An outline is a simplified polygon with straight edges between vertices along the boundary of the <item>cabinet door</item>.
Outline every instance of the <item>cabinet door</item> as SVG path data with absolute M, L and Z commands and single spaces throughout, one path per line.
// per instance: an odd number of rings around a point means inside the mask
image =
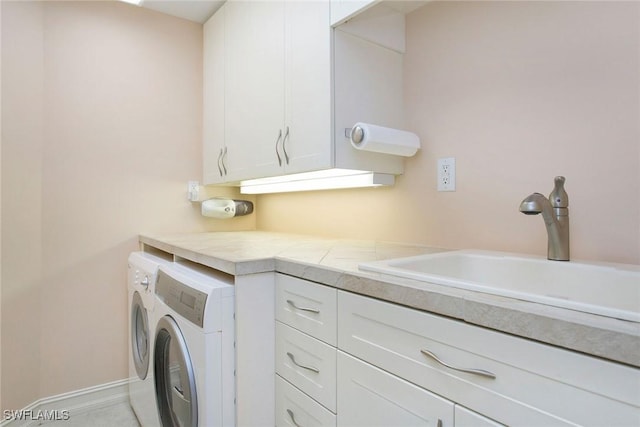
M 284 119 L 284 3 L 272 1 L 231 1 L 226 3 L 226 86 L 225 101 L 226 117 L 226 141 L 228 146 L 227 163 L 230 181 L 278 174 L 280 168 L 276 154 L 276 143 L 281 144 L 284 133 L 282 126 Z
M 204 24 L 203 55 L 203 180 L 205 185 L 223 182 L 225 178 L 222 163 L 225 145 L 225 103 L 224 99 L 225 73 L 225 4 Z
M 338 350 L 338 405 L 337 416 L 338 426 L 363 427 L 386 426 L 402 427 L 411 426 L 427 426 L 452 427 L 454 419 L 454 407 L 453 403 Z
M 315 170 L 332 167 L 331 96 L 331 49 L 330 4 L 326 1 L 285 2 L 285 111 L 283 153 L 286 157 L 285 173 L 295 173 Z

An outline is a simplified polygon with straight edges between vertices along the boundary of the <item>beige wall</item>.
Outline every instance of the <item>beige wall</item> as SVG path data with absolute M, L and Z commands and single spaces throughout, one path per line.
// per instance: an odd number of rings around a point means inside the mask
M 640 3 L 631 2 L 433 2 L 407 16 L 407 52 L 405 56 L 404 92 L 407 128 L 421 135 L 423 150 L 406 161 L 406 171 L 394 188 L 320 192 L 259 196 L 258 229 L 410 242 L 452 248 L 484 248 L 546 255 L 546 234 L 542 219 L 518 213 L 519 201 L 532 192 L 550 193 L 555 175 L 566 175 L 571 215 L 571 250 L 574 258 L 640 263 Z M 456 157 L 457 191 L 453 193 L 436 193 L 436 164 L 438 157 Z
M 2 6 L 2 227 L 2 318 L 0 322 L 3 340 L 2 353 L 2 385 L 3 409 L 20 409 L 22 404 L 32 401 L 38 396 L 39 383 L 41 320 L 40 296 L 42 261 L 42 201 L 41 196 L 43 179 L 42 162 L 44 117 L 43 112 L 44 81 L 42 7 L 39 3 L 25 2 L 16 7 L 3 1 Z
M 2 97 L 2 78 L 1 55 L 0 56 L 0 201 L 2 197 L 1 185 L 2 167 L 1 155 L 2 149 L 2 113 L 1 115 L 2 107 L 1 103 Z M 0 349 L 2 348 L 2 328 L 1 326 L 2 312 L 2 246 L 0 243 Z M 0 7 L 0 48 L 2 45 L 2 7 Z M 0 207 L 0 242 L 2 241 L 2 210 Z M 0 385 L 2 384 L 2 353 L 0 350 Z M 2 387 L 0 386 L 0 408 L 3 408 L 2 401 Z
M 3 409 L 20 409 L 36 399 L 120 379 L 128 376 L 126 259 L 129 252 L 137 249 L 138 233 L 255 228 L 255 216 L 227 222 L 201 218 L 198 205 L 186 201 L 186 182 L 201 177 L 202 25 L 117 2 L 2 2 L 2 112 L 3 130 L 2 153 L 2 400 Z

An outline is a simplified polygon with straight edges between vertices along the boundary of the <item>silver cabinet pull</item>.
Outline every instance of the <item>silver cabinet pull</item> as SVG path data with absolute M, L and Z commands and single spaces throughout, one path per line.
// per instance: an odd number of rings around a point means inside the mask
M 465 368 L 461 368 L 455 367 L 445 362 L 440 359 L 433 353 L 427 350 L 421 349 L 421 353 L 431 358 L 440 364 L 450 369 L 455 370 L 461 372 L 473 374 L 493 379 L 495 379 L 496 375 L 488 371 L 480 369 Z
M 296 427 L 302 427 L 296 422 L 293 411 L 291 409 L 287 409 L 287 412 L 293 423 Z
M 296 362 L 295 358 L 293 354 L 289 352 L 287 352 L 287 356 L 289 357 L 293 364 L 301 368 L 311 371 L 315 373 L 320 373 L 320 372 L 317 368 L 308 366 L 302 365 L 297 362 Z
M 222 167 L 224 171 L 224 175 L 227 175 L 228 171 L 227 173 L 226 163 L 227 151 L 229 149 L 225 145 L 222 157 Z
M 219 171 L 220 176 L 223 177 L 223 172 L 221 164 L 222 160 L 223 152 L 223 148 L 220 148 L 220 151 L 218 156 L 217 163 Z
M 282 146 L 285 158 L 286 163 L 288 166 L 289 162 L 289 157 L 286 148 L 286 143 L 289 136 L 290 131 L 288 126 L 287 125 L 283 141 Z
M 276 139 L 275 149 L 279 165 L 280 166 L 282 166 L 282 159 L 279 152 L 278 147 L 280 142 L 282 138 L 282 129 L 279 129 L 279 132 L 277 140 Z
M 305 311 L 318 314 L 321 312 L 318 310 L 313 308 L 301 307 L 297 306 L 292 300 L 286 300 L 287 303 L 292 307 L 297 310 L 301 311 Z

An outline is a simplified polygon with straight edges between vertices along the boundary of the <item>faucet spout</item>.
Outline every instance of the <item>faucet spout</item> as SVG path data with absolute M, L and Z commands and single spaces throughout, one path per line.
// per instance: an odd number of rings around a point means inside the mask
M 520 212 L 529 215 L 535 215 L 541 213 L 546 227 L 548 238 L 548 260 L 568 261 L 570 259 L 569 240 L 569 225 L 568 196 L 564 190 L 564 177 L 556 177 L 555 182 L 555 187 L 548 199 L 540 193 L 534 193 L 525 198 L 521 203 L 519 208 Z

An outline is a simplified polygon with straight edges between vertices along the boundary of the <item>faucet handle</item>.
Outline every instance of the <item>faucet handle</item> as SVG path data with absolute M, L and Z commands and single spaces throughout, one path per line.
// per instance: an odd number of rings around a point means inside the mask
M 553 191 L 549 194 L 549 200 L 553 208 L 567 208 L 569 200 L 568 199 L 568 195 L 564 189 L 565 177 L 563 176 L 557 176 L 554 180 L 554 187 Z

